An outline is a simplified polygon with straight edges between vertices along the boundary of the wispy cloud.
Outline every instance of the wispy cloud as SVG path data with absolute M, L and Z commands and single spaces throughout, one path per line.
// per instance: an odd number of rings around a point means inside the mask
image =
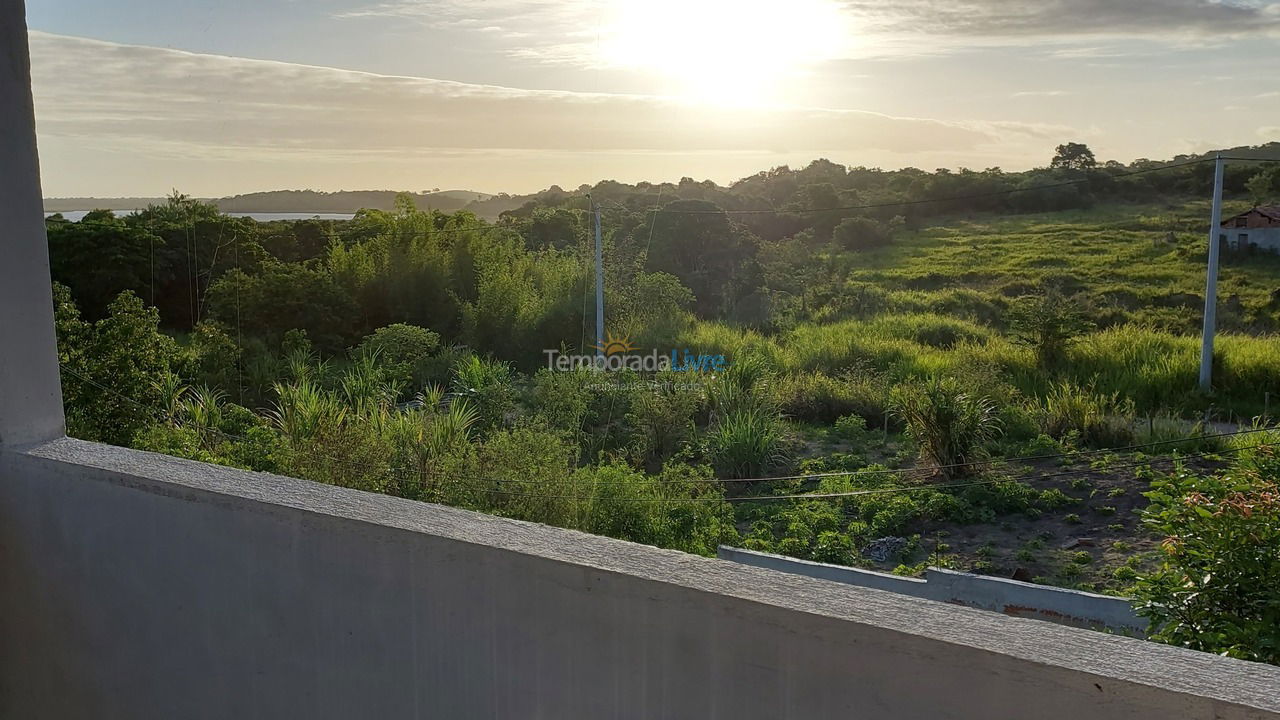
M 1054 44 L 1049 53 L 1066 59 L 1128 57 L 1137 51 L 1109 42 L 1143 40 L 1157 47 L 1186 47 L 1190 41 L 1280 33 L 1280 3 L 1273 0 L 960 0 L 900 0 L 890 4 L 877 0 L 829 0 L 856 29 L 834 53 L 839 57 L 932 53 L 973 46 Z M 608 32 L 611 14 L 638 0 L 618 0 L 602 3 L 595 0 L 396 0 L 373 3 L 334 15 L 349 19 L 387 18 L 419 22 L 437 28 L 480 30 L 507 34 L 512 41 L 506 52 L 526 60 L 587 65 L 599 62 L 597 39 Z M 733 13 L 733 5 L 725 0 L 688 0 L 678 5 Z M 650 3 L 643 6 L 646 12 L 668 13 L 674 27 L 689 14 Z
M 1018 98 L 1028 98 L 1061 97 L 1074 94 L 1069 91 L 1059 90 L 1032 90 L 1028 91 L 1021 91 L 1013 93 L 1011 97 Z
M 42 153 L 61 159 L 72 146 L 117 153 L 122 167 L 148 158 L 175 167 L 216 160 L 223 173 L 257 164 L 295 167 L 295 185 L 380 186 L 378 176 L 422 177 L 423 187 L 443 182 L 427 173 L 468 163 L 469 176 L 490 177 L 484 188 L 521 190 L 584 178 L 586 172 L 622 178 L 660 166 L 676 176 L 703 168 L 707 176 L 724 179 L 728 168 L 757 169 L 773 162 L 827 155 L 863 164 L 980 164 L 994 157 L 1018 164 L 1018 157 L 1039 157 L 1048 138 L 1068 133 L 1064 128 L 1012 122 L 952 122 L 848 110 L 800 108 L 753 110 L 711 108 L 655 97 L 524 90 L 133 46 L 32 32 L 33 80 Z M 46 177 L 59 180 L 62 165 L 47 165 Z M 333 170 L 346 164 L 348 181 Z M 664 161 L 626 161 L 646 155 Z M 576 166 L 570 177 L 555 174 Z M 734 160 L 750 155 L 754 165 Z M 180 178 L 162 178 L 162 188 Z
M 845 0 L 845 6 L 856 15 L 870 19 L 883 31 L 985 38 L 1080 37 L 1162 37 L 1170 33 L 1238 35 L 1280 31 L 1280 3 L 1233 0 L 1022 0 L 903 0 L 890 4 L 864 0 Z

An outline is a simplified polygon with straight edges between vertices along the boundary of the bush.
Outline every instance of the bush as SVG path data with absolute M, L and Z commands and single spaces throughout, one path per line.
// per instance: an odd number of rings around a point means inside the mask
M 1139 579 L 1135 591 L 1138 612 L 1152 620 L 1152 638 L 1167 643 L 1244 659 L 1280 664 L 1280 555 L 1275 552 L 1280 543 L 1280 460 L 1272 450 L 1244 460 L 1231 470 L 1210 476 L 1181 473 L 1155 481 L 1143 517 L 1145 525 L 1166 538 L 1161 547 L 1165 554 L 1159 569 Z
M 909 435 L 920 447 L 922 457 L 938 466 L 944 476 L 951 477 L 969 474 L 975 469 L 970 465 L 984 456 L 987 444 L 999 436 L 1001 430 L 995 407 L 987 398 L 964 391 L 954 379 L 933 379 L 921 384 L 900 386 L 891 393 L 894 410 L 904 421 Z
M 503 362 L 472 355 L 458 363 L 454 370 L 453 391 L 459 396 L 469 399 L 475 406 L 479 415 L 479 425 L 482 430 L 489 430 L 504 424 L 514 409 L 515 393 L 509 366 Z
M 633 394 L 630 411 L 625 415 L 631 437 L 632 450 L 639 459 L 652 469 L 660 467 L 684 445 L 694 437 L 696 430 L 694 416 L 698 409 L 700 398 L 698 393 L 684 388 L 684 383 L 674 380 L 665 382 L 661 379 L 653 389 L 643 389 Z
M 818 535 L 810 558 L 817 562 L 842 565 L 849 565 L 853 563 L 855 551 L 851 540 L 848 536 L 832 531 L 824 531 Z
M 863 217 L 846 218 L 834 229 L 833 238 L 840 247 L 848 251 L 858 252 L 882 247 L 889 244 L 891 238 L 891 234 L 888 228 L 875 220 Z
M 430 359 L 439 346 L 439 335 L 427 329 L 411 325 L 399 323 L 380 328 L 366 338 L 351 352 L 354 357 L 369 356 L 376 357 L 396 379 L 415 390 L 429 381 L 426 376 Z

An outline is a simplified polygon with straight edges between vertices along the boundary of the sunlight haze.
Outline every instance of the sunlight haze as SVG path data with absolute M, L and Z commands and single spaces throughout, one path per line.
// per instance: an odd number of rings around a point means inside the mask
M 46 196 L 159 195 L 173 188 L 205 197 L 281 188 L 345 189 L 458 187 L 489 192 L 530 192 L 556 184 L 568 188 L 602 179 L 672 181 L 688 175 L 723 183 L 779 164 L 803 165 L 820 156 L 851 166 L 1025 169 L 1045 165 L 1060 141 L 1087 141 L 1101 159 L 1158 158 L 1280 139 L 1280 81 L 1263 70 L 1279 66 L 1280 3 L 1173 0 L 1002 3 L 986 0 L 961 5 L 924 0 L 884 4 L 855 0 L 588 2 L 438 0 L 184 3 L 47 0 L 29 8 L 38 132 Z

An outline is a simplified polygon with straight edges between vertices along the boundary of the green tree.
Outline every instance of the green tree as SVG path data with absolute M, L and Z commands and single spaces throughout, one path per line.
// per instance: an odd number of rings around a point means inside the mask
M 1015 342 L 1034 349 L 1040 367 L 1046 369 L 1055 367 L 1063 358 L 1068 348 L 1082 335 L 1094 327 L 1078 304 L 1054 290 L 1043 295 L 1027 296 L 1017 299 L 1007 313 L 1006 319 L 1011 335 Z
M 677 201 L 668 204 L 653 222 L 652 241 L 646 268 L 650 272 L 664 272 L 675 276 L 695 294 L 698 312 L 705 316 L 714 315 L 725 307 L 731 295 L 734 280 L 748 259 L 754 256 L 755 247 L 752 239 L 715 204 L 703 201 Z
M 1260 171 L 1245 184 L 1254 205 L 1261 205 L 1280 200 L 1280 165 L 1273 165 Z
M 54 294 L 63 390 L 69 435 L 119 445 L 128 445 L 138 430 L 165 415 L 166 400 L 161 381 L 184 362 L 176 342 L 158 331 L 159 315 L 155 308 L 146 307 L 133 292 L 122 292 L 108 307 L 107 316 L 91 325 L 82 320 L 67 287 L 55 283 Z
M 432 356 L 439 347 L 439 335 L 427 329 L 407 324 L 397 323 L 377 330 L 365 338 L 353 352 L 355 356 L 372 356 L 402 383 L 417 388 L 426 382 Z
M 1091 149 L 1083 143 L 1071 142 L 1057 146 L 1050 167 L 1054 169 L 1085 170 L 1096 168 L 1098 164 L 1095 156 Z
M 163 251 L 164 241 L 139 226 L 128 224 L 108 210 L 94 210 L 86 215 L 81 222 L 51 221 L 47 223 L 51 271 L 54 280 L 68 286 L 78 306 L 89 320 L 97 320 L 104 316 L 111 301 L 122 291 L 130 290 L 143 297 L 149 297 L 153 282 L 152 273 L 155 247 L 158 243 Z

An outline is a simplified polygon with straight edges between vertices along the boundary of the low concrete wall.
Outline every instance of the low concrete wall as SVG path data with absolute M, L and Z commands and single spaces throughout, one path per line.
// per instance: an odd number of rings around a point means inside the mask
M 207 718 L 830 718 L 1010 720 L 1280 718 L 1280 668 L 1042 623 L 436 506 L 62 439 L 24 452 L 0 452 L 0 718 L 188 719 Z
M 719 558 L 755 566 L 863 587 L 881 589 L 921 598 L 999 612 L 1013 616 L 1039 619 L 1076 627 L 1110 630 L 1133 635 L 1145 635 L 1148 620 L 1136 615 L 1128 599 L 935 568 L 927 569 L 924 579 L 910 578 L 855 568 L 812 562 L 774 554 L 721 546 L 718 552 Z

